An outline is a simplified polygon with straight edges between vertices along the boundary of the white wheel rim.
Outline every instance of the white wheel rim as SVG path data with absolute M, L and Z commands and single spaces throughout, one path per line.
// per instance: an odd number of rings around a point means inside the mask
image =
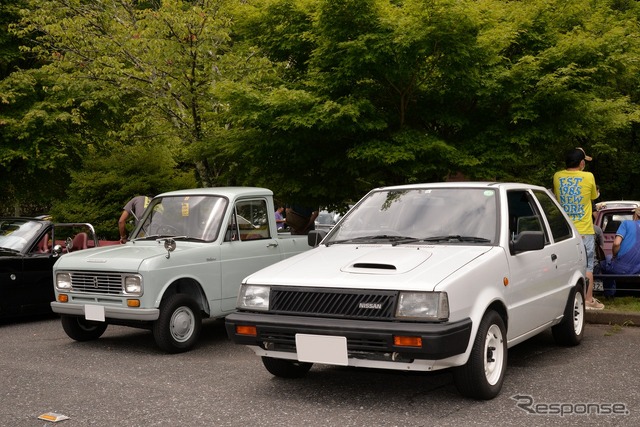
M 195 316 L 190 308 L 182 306 L 173 312 L 169 326 L 171 335 L 176 342 L 184 342 L 188 340 L 193 333 L 195 325 Z
M 486 336 L 484 350 L 484 366 L 486 381 L 491 385 L 495 385 L 501 377 L 503 367 L 504 355 L 504 351 L 503 338 L 501 330 L 497 325 L 493 324 L 489 329 Z
M 580 292 L 576 292 L 574 300 L 573 311 L 573 319 L 574 331 L 575 335 L 580 335 L 582 331 L 584 324 L 584 303 L 582 294 Z

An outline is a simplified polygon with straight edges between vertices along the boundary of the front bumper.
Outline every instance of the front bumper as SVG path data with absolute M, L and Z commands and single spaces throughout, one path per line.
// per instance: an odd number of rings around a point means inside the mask
M 438 360 L 464 353 L 468 347 L 472 326 L 471 318 L 451 323 L 427 323 L 393 322 L 278 315 L 247 312 L 236 312 L 227 316 L 225 323 L 228 337 L 238 344 L 257 346 L 266 350 L 296 353 L 295 334 L 308 334 L 346 337 L 348 356 L 355 358 L 372 358 L 387 359 L 389 354 L 394 354 L 403 359 L 417 359 Z M 422 347 L 407 347 L 394 345 L 394 336 L 418 336 L 422 338 Z M 236 333 L 236 326 L 256 326 L 257 336 L 240 335 Z
M 105 320 L 112 319 L 118 319 L 140 321 L 154 321 L 158 319 L 159 315 L 159 309 L 153 308 L 147 309 L 141 308 L 117 307 L 103 306 L 104 310 Z M 69 303 L 62 303 L 54 301 L 51 304 L 53 312 L 61 314 L 81 316 L 85 318 L 85 304 Z

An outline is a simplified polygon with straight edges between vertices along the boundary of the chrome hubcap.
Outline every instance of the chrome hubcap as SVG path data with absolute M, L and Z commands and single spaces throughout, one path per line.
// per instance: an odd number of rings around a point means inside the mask
M 194 327 L 194 313 L 187 307 L 180 307 L 173 313 L 170 324 L 170 331 L 173 338 L 179 342 L 183 342 L 189 339 L 193 333 Z

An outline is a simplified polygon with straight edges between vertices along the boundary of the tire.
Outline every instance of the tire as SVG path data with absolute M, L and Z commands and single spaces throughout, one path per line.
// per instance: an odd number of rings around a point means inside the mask
M 564 313 L 563 320 L 558 324 L 552 327 L 552 334 L 557 344 L 567 346 L 577 346 L 582 340 L 584 332 L 585 314 L 585 303 L 582 286 L 577 286 L 571 290 Z
M 80 316 L 61 315 L 61 320 L 62 326 L 66 334 L 72 339 L 81 342 L 95 340 L 101 337 L 107 328 L 108 324 L 103 322 L 89 321 Z
M 190 350 L 196 343 L 200 333 L 201 328 L 202 318 L 200 307 L 190 296 L 183 294 L 174 294 L 163 300 L 160 306 L 160 314 L 158 319 L 154 322 L 152 330 L 157 345 L 163 350 L 169 353 L 178 353 Z
M 306 375 L 311 368 L 313 364 L 306 362 L 301 362 L 284 359 L 279 359 L 262 356 L 262 362 L 265 367 L 272 375 L 283 378 L 300 378 Z
M 507 362 L 507 353 L 506 330 L 502 317 L 496 311 L 487 311 L 480 323 L 469 358 L 466 364 L 453 370 L 455 384 L 459 392 L 464 396 L 476 399 L 488 400 L 493 398 L 499 394 L 504 380 Z

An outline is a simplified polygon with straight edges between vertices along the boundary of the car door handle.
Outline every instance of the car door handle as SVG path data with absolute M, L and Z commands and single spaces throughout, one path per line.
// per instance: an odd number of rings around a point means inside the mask
M 278 242 L 273 242 L 271 243 L 270 243 L 266 246 L 269 247 L 278 247 Z
M 551 260 L 554 261 L 558 260 L 557 259 L 557 255 L 556 254 L 552 254 L 551 256 Z

